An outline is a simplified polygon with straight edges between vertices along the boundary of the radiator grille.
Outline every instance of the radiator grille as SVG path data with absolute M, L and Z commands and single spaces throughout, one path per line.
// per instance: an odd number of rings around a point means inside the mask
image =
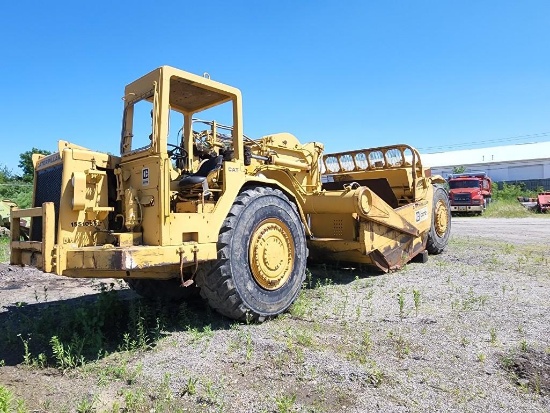
M 36 179 L 34 207 L 40 207 L 45 202 L 53 202 L 55 207 L 55 230 L 57 236 L 57 231 L 61 193 L 61 186 L 63 165 L 59 165 L 44 170 L 38 171 Z M 32 241 L 42 241 L 42 217 L 36 217 L 32 219 L 31 238 Z
M 457 193 L 459 194 L 454 194 L 453 199 L 455 205 L 461 204 L 466 205 L 470 205 L 471 203 L 471 194 L 469 193 Z

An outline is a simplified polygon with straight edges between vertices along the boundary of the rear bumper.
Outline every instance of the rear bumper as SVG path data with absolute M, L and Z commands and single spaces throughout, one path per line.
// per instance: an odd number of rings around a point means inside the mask
M 172 277 L 174 272 L 178 273 L 181 268 L 193 266 L 201 262 L 217 259 L 217 243 L 200 244 L 194 243 L 187 243 L 180 246 L 138 246 L 124 247 L 104 246 L 76 248 L 72 247 L 62 247 L 59 252 L 59 260 L 64 263 L 64 268 L 58 268 L 56 272 L 60 275 L 82 278 L 101 277 L 119 278 L 132 277 L 155 278 L 159 279 Z

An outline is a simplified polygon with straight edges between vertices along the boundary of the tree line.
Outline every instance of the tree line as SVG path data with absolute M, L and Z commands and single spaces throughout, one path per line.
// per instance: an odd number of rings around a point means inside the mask
M 34 167 L 32 161 L 32 154 L 37 153 L 45 155 L 49 155 L 51 152 L 33 147 L 31 150 L 24 152 L 19 155 L 19 162 L 18 167 L 23 171 L 21 175 L 16 174 L 5 165 L 0 164 L 0 200 L 10 200 L 18 204 L 19 208 L 27 208 L 31 206 L 32 200 L 33 183 L 34 175 Z

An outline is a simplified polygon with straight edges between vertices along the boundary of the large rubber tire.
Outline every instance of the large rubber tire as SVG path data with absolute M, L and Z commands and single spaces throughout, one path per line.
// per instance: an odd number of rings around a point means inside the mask
M 201 296 L 218 312 L 232 319 L 261 321 L 279 314 L 288 309 L 298 296 L 305 274 L 308 250 L 306 244 L 305 231 L 296 207 L 280 190 L 264 187 L 256 187 L 243 190 L 236 199 L 220 231 L 217 244 L 219 261 L 200 267 L 196 280 L 201 292 Z
M 194 285 L 187 287 L 181 287 L 181 281 L 178 277 L 165 280 L 145 279 L 127 279 L 126 282 L 132 290 L 144 298 L 152 300 L 158 300 L 172 302 L 176 302 L 183 301 L 198 295 L 198 288 Z
M 451 230 L 451 218 L 450 205 L 447 191 L 442 187 L 438 186 L 434 186 L 432 219 L 430 230 L 428 236 L 426 248 L 430 254 L 439 254 L 444 250 L 447 245 Z

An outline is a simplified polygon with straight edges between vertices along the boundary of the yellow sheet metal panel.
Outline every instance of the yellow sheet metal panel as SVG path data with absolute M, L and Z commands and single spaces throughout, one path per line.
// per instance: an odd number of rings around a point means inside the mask
M 359 223 L 356 217 L 352 214 L 314 214 L 310 215 L 310 223 L 312 232 L 315 238 L 329 238 L 351 240 L 356 240 L 358 237 L 358 230 Z

